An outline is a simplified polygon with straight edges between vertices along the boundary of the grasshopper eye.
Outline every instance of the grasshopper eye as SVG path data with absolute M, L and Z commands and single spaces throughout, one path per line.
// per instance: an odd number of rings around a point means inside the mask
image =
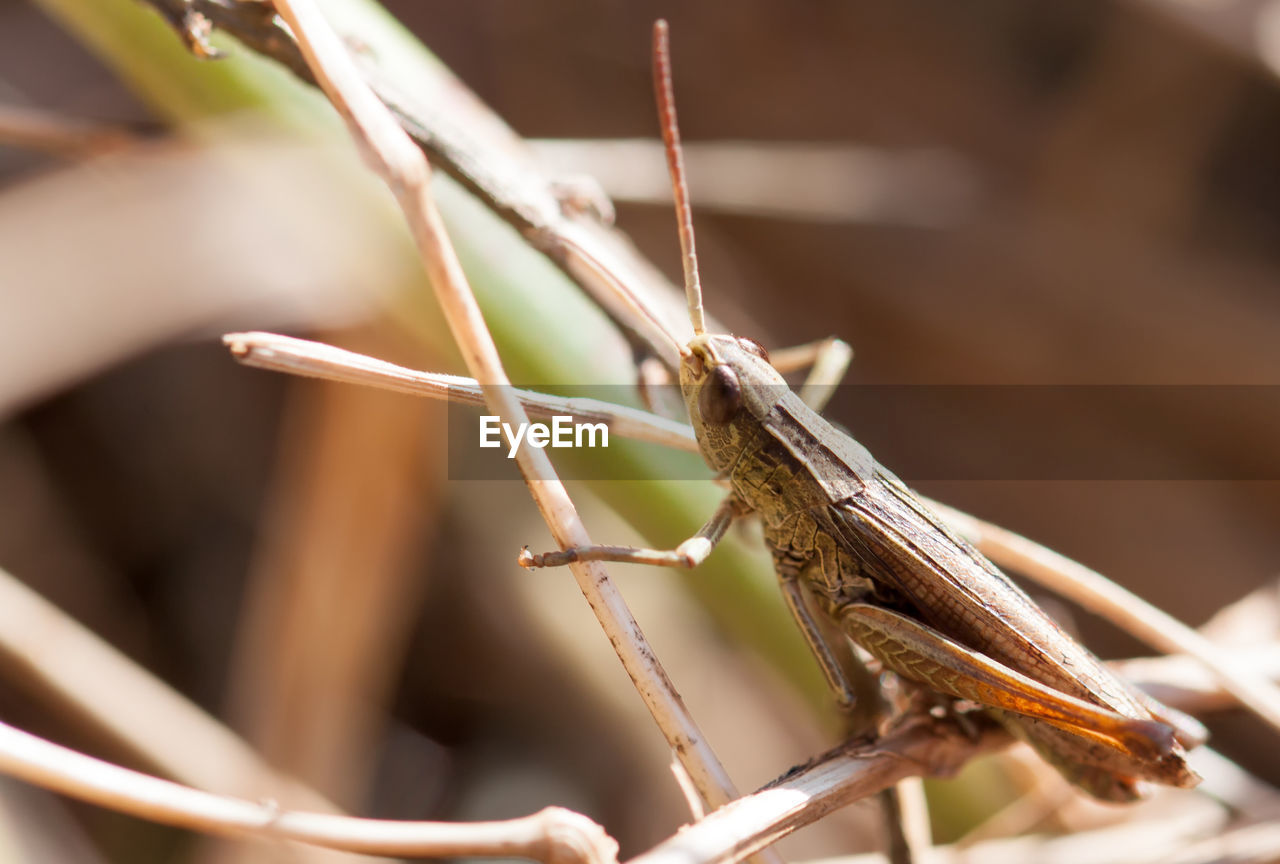
M 698 405 L 703 420 L 713 425 L 725 425 L 734 419 L 742 406 L 742 392 L 737 376 L 732 369 L 724 365 L 720 365 L 713 368 L 698 397 Z
M 751 353 L 754 354 L 769 363 L 769 356 L 767 350 L 759 343 L 752 339 L 744 337 L 739 337 L 739 342 L 742 347 Z

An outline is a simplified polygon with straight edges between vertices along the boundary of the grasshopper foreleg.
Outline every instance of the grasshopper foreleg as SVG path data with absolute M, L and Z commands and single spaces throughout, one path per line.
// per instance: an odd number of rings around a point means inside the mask
M 730 494 L 723 499 L 707 522 L 692 536 L 673 549 L 660 550 L 621 546 L 597 545 L 536 554 L 525 548 L 518 554 L 518 565 L 527 568 L 562 566 L 577 561 L 602 561 L 660 566 L 692 568 L 704 561 L 723 537 L 734 520 L 751 511 L 736 495 Z

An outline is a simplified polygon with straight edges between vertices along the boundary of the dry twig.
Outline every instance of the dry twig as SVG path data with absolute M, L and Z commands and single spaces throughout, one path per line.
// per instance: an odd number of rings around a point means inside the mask
M 484 405 L 483 391 L 475 379 L 418 371 L 322 343 L 269 333 L 248 332 L 225 334 L 223 340 L 237 360 L 249 366 L 328 380 L 375 387 L 396 392 L 472 405 Z M 542 417 L 567 414 L 586 422 L 607 424 L 612 434 L 646 441 L 689 452 L 698 452 L 691 427 L 647 412 L 593 399 L 557 397 L 516 388 L 512 392 L 531 415 Z
M 1008 744 L 1008 735 L 992 726 L 976 739 L 967 738 L 952 724 L 918 717 L 873 744 L 847 745 L 779 779 L 765 788 L 726 805 L 647 852 L 631 860 L 630 864 L 705 864 L 738 860 L 838 808 L 870 796 L 909 776 L 949 776 L 972 756 Z
M 297 37 L 310 69 L 342 116 L 373 167 L 392 190 L 408 222 L 424 266 L 469 370 L 480 382 L 488 408 L 514 425 L 529 422 L 523 408 L 510 390 L 509 381 L 430 193 L 430 167 L 422 154 L 367 85 L 346 50 L 311 0 L 277 0 L 276 8 Z M 659 726 L 706 801 L 715 807 L 737 796 L 733 785 L 702 736 L 602 566 L 581 561 L 571 567 L 580 586 Z M 591 543 L 571 500 L 543 451 L 529 448 L 517 454 L 517 463 L 556 541 L 564 548 Z
M 284 810 L 272 804 L 214 795 L 97 760 L 0 723 L 0 771 L 57 792 L 156 822 L 222 835 L 254 835 L 297 841 L 329 848 L 384 855 L 448 856 L 459 855 L 521 856 L 553 864 L 610 864 L 616 860 L 616 845 L 600 827 L 584 816 L 559 808 L 548 808 L 530 816 L 504 822 L 464 823 L 403 822 Z

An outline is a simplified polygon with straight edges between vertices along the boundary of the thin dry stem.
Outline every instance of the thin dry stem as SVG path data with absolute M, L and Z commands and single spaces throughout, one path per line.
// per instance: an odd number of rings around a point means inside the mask
M 1009 743 L 1006 734 L 991 728 L 975 740 L 962 734 L 954 726 L 925 719 L 908 723 L 873 744 L 843 747 L 755 793 L 728 804 L 633 860 L 629 864 L 711 864 L 738 860 L 845 805 L 867 797 L 909 776 L 949 776 L 971 757 Z
M 1236 663 L 1234 658 L 1191 628 L 1094 571 L 1026 538 L 936 502 L 929 502 L 953 528 L 967 537 L 996 564 L 1021 573 L 1112 622 L 1161 651 L 1191 655 L 1212 672 L 1226 690 L 1233 694 L 1242 704 L 1280 732 L 1280 688 Z
M 396 392 L 471 405 L 485 405 L 483 391 L 475 379 L 413 370 L 367 356 L 317 342 L 269 333 L 247 332 L 226 334 L 222 339 L 237 360 L 249 366 L 328 380 L 365 385 Z M 612 434 L 645 441 L 689 452 L 699 452 L 691 427 L 651 413 L 592 399 L 558 397 L 515 388 L 513 393 L 529 414 L 541 417 L 569 414 L 583 421 L 608 425 Z
M 511 390 L 495 347 L 440 218 L 429 189 L 430 170 L 425 158 L 366 84 L 343 46 L 311 0 L 277 0 L 276 8 L 296 36 L 309 67 L 378 171 L 395 195 L 407 219 L 426 270 L 469 370 L 480 382 L 489 409 L 513 424 L 528 423 L 526 413 Z M 585 562 L 572 565 L 575 577 L 663 733 L 708 803 L 717 806 L 735 797 L 733 785 L 693 721 L 602 566 Z M 518 465 L 554 537 L 563 549 L 592 543 L 573 505 L 544 452 L 530 447 L 516 455 Z
M 157 822 L 220 835 L 250 835 L 296 841 L 329 848 L 384 855 L 448 856 L 463 855 L 519 856 L 556 864 L 612 864 L 616 859 L 616 843 L 586 816 L 551 807 L 530 816 L 504 822 L 460 823 L 400 822 L 279 809 L 276 805 L 207 793 L 97 760 L 0 723 L 0 771 L 65 795 Z

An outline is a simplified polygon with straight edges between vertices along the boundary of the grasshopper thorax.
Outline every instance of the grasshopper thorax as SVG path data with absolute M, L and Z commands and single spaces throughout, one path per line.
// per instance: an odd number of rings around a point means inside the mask
M 725 334 L 720 335 L 703 333 L 695 336 L 688 345 L 688 352 L 681 359 L 680 380 L 683 397 L 703 455 L 714 470 L 724 471 L 734 464 L 744 447 L 753 440 L 760 424 L 788 388 L 785 380 L 770 364 L 765 350 L 752 340 Z

